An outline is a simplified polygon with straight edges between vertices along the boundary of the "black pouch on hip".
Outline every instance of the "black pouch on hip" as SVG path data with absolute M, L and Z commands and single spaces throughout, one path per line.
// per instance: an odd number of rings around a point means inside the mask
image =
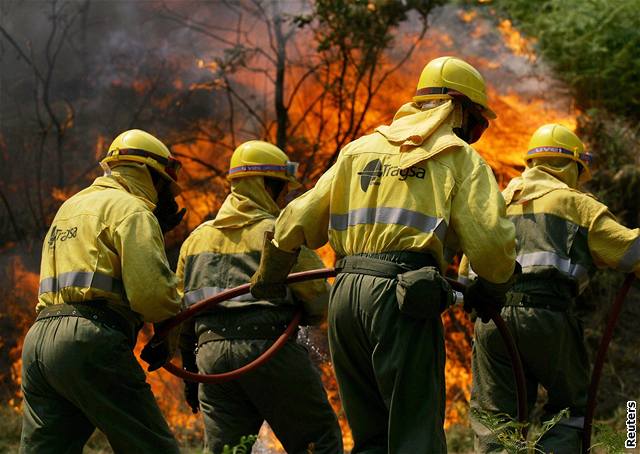
M 454 298 L 452 288 L 435 267 L 424 267 L 417 270 L 410 271 L 397 276 L 398 282 L 396 289 L 396 296 L 399 308 L 402 313 L 417 319 L 426 319 L 438 316 L 449 306 L 454 303 Z

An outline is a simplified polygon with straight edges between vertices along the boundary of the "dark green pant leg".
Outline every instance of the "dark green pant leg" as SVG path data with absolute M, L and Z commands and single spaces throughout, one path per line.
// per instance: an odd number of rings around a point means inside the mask
M 94 431 L 94 427 L 81 411 L 57 393 L 49 384 L 43 370 L 43 365 L 37 358 L 37 353 L 44 338 L 43 331 L 46 326 L 44 322 L 40 322 L 31 327 L 24 340 L 22 356 L 22 367 L 23 417 L 20 449 L 20 453 L 27 454 L 60 454 L 64 453 L 73 454 L 80 454 L 87 440 Z
M 381 293 L 388 293 L 391 286 L 391 280 L 378 280 L 376 287 L 369 289 L 362 285 L 364 279 L 371 283 L 373 278 L 367 276 L 339 274 L 332 286 L 328 314 L 328 335 L 332 361 L 338 384 L 341 402 L 353 436 L 354 447 L 351 453 L 386 454 L 388 447 L 388 408 L 379 390 L 371 358 L 374 346 L 371 339 L 372 314 L 361 313 L 360 300 L 371 298 L 370 291 L 375 290 Z
M 296 342 L 288 342 L 269 362 L 259 369 L 246 375 L 240 379 L 240 384 L 269 424 L 288 453 L 307 453 L 311 443 L 315 454 L 337 454 L 343 452 L 342 436 L 336 416 L 328 401 L 319 373 L 309 358 L 307 349 Z
M 553 340 L 545 345 L 545 349 L 555 349 L 550 360 L 534 348 L 525 351 L 543 387 L 547 390 L 548 400 L 544 408 L 543 420 L 551 419 L 564 408 L 569 408 L 570 417 L 562 419 L 542 437 L 538 447 L 545 452 L 553 452 L 559 454 L 581 452 L 581 443 L 590 374 L 590 368 L 580 321 L 568 312 L 554 312 L 535 308 L 535 322 L 543 336 L 553 336 Z M 543 340 L 535 339 L 539 343 Z
M 395 281 L 378 277 L 345 274 L 338 277 L 332 291 L 329 313 L 329 337 L 332 355 L 344 408 L 354 435 L 354 452 L 381 453 L 416 453 L 421 452 L 438 453 L 447 452 L 443 429 L 445 397 L 444 382 L 444 344 L 440 319 L 418 320 L 399 313 L 395 293 Z
M 288 453 L 306 453 L 311 442 L 315 453 L 342 453 L 342 439 L 337 419 L 327 399 L 319 374 L 309 359 L 307 350 L 295 342 L 288 342 L 266 364 L 230 383 L 201 386 L 201 400 L 205 421 L 208 448 L 215 452 L 225 444 L 236 444 L 240 436 L 256 434 L 263 420 L 267 421 Z M 235 340 L 210 342 L 202 346 L 198 353 L 199 368 L 208 373 L 217 373 L 239 368 L 254 359 L 274 341 Z
M 242 436 L 251 435 L 257 435 L 263 422 L 263 418 L 236 380 L 228 382 L 215 384 L 201 384 L 199 388 L 200 407 L 203 414 L 205 429 L 205 450 L 216 454 L 220 453 L 225 445 L 234 446 L 238 444 Z M 230 371 L 234 369 L 231 362 L 232 358 L 231 341 L 215 341 L 203 345 L 198 349 L 197 360 L 198 368 L 201 373 L 212 374 Z
M 47 382 L 57 395 L 75 407 L 94 425 L 104 432 L 116 453 L 151 452 L 179 453 L 179 448 L 158 407 L 144 374 L 129 347 L 127 338 L 120 332 L 83 318 L 64 317 L 39 321 L 35 324 L 44 324 L 37 357 L 46 375 Z
M 535 402 L 538 382 L 548 390 L 548 399 L 543 420 L 548 420 L 564 408 L 569 408 L 573 417 L 568 420 L 562 420 L 542 438 L 539 448 L 546 452 L 578 452 L 579 448 L 581 417 L 584 413 L 589 374 L 589 367 L 579 321 L 565 312 L 533 308 L 509 307 L 502 310 L 502 315 L 517 341 L 518 346 L 525 369 L 529 409 Z M 515 385 L 508 356 L 495 325 L 491 322 L 485 325 L 476 321 L 476 336 L 472 359 L 473 383 L 471 401 L 472 407 L 495 413 L 508 413 L 515 418 L 516 407 L 515 394 Z M 481 423 L 472 417 L 472 426 L 476 432 L 477 452 L 501 452 L 496 439 Z
M 505 452 L 494 433 L 479 420 L 474 413 L 478 411 L 488 415 L 500 413 L 509 414 L 514 421 L 517 417 L 517 392 L 512 363 L 503 339 L 493 322 L 483 323 L 477 319 L 474 330 L 474 344 L 472 350 L 472 380 L 471 403 L 472 413 L 470 418 L 472 428 L 475 434 L 475 452 L 482 453 L 500 453 Z M 520 309 L 510 308 L 503 309 L 502 315 L 519 349 L 521 348 L 520 325 L 517 314 L 513 312 Z M 527 395 L 527 405 L 530 410 L 535 404 L 538 382 L 527 366 L 526 359 L 521 351 L 522 360 L 525 367 L 525 380 Z
M 389 335 L 382 339 L 373 355 L 373 362 L 381 391 L 385 399 L 389 401 L 389 453 L 415 453 L 419 452 L 440 453 L 446 452 L 446 442 L 443 428 L 444 422 L 446 398 L 444 373 L 445 357 L 443 331 L 440 317 L 426 321 L 419 321 L 395 312 L 386 326 Z

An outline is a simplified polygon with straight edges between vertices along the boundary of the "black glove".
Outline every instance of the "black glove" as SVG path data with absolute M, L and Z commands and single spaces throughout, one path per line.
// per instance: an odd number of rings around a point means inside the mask
M 481 278 L 477 278 L 468 286 L 464 296 L 464 310 L 469 313 L 474 310 L 478 317 L 485 323 L 490 322 L 492 314 L 499 313 L 506 302 L 506 292 L 508 288 L 504 290 L 493 287 L 493 284 Z
M 174 229 L 183 219 L 186 213 L 186 208 L 179 209 L 174 197 L 168 189 L 163 189 L 158 194 L 158 201 L 156 207 L 153 212 L 159 222 L 162 232 L 166 233 Z
M 521 273 L 521 265 L 516 261 L 514 272 L 510 279 L 506 282 L 501 284 L 492 283 L 480 277 L 476 279 L 468 286 L 464 296 L 464 310 L 469 313 L 474 310 L 483 323 L 487 323 L 491 320 L 491 316 L 500 312 L 506 302 L 506 294 L 511 288 L 515 280 Z
M 184 381 L 185 386 L 184 391 L 185 400 L 191 409 L 193 414 L 197 414 L 199 410 L 199 400 L 198 396 L 199 384 L 200 383 L 188 381 Z
M 170 333 L 161 339 L 156 333 L 141 351 L 140 358 L 149 364 L 147 371 L 152 372 L 158 369 L 171 360 L 175 353 L 178 346 L 179 332 L 180 332 L 178 328 L 174 328 Z M 158 332 L 161 328 L 161 324 L 154 324 L 154 332 Z
M 196 360 L 195 345 L 189 342 L 187 345 L 181 344 L 181 352 L 183 369 L 190 372 L 197 373 L 198 371 Z M 197 382 L 184 381 L 184 394 L 185 400 L 195 415 L 199 410 L 199 404 L 198 391 L 199 387 Z M 182 340 L 184 342 L 184 336 Z

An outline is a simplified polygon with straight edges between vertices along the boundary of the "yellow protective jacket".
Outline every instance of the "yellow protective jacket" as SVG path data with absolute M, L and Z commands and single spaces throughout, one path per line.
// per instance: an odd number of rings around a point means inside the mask
M 422 112 L 415 104 L 406 104 L 397 112 L 391 125 L 378 127 L 375 132 L 352 142 L 342 149 L 336 163 L 320 178 L 315 187 L 291 203 L 281 214 L 276 224 L 275 241 L 283 250 L 294 250 L 302 244 L 315 249 L 328 241 L 339 256 L 394 251 L 413 251 L 430 253 L 440 264 L 443 271 L 446 266 L 444 251 L 445 244 L 458 244 L 471 259 L 478 274 L 494 283 L 505 283 L 514 271 L 515 237 L 513 225 L 505 218 L 505 206 L 491 169 L 471 147 L 451 131 L 460 121 L 460 108 L 450 100 L 437 107 Z
M 512 180 L 503 192 L 507 206 L 507 215 L 516 227 L 517 245 L 517 259 L 523 269 L 523 280 L 540 279 L 557 282 L 568 281 L 572 287 L 571 292 L 575 295 L 584 290 L 595 267 L 606 267 L 634 273 L 640 277 L 640 229 L 631 230 L 619 224 L 606 206 L 593 197 L 574 188 L 578 180 L 577 165 L 572 160 L 562 166 L 545 165 L 542 161 L 528 169 L 519 177 Z M 473 276 L 475 264 L 470 271 L 464 258 L 460 271 L 462 281 Z
M 149 174 L 143 165 L 128 164 L 115 167 L 110 176 L 99 177 L 88 187 L 65 201 L 54 218 L 43 245 L 37 312 L 48 305 L 95 300 L 102 300 L 132 323 L 162 321 L 176 314 L 181 307 L 177 290 L 178 280 L 170 268 L 164 251 L 164 238 L 157 220 L 153 213 L 157 196 Z
M 181 290 L 185 306 L 190 306 L 221 291 L 247 283 L 258 268 L 265 232 L 273 231 L 275 219 L 280 210 L 268 194 L 264 186 L 263 177 L 257 176 L 234 180 L 231 184 L 231 192 L 225 200 L 214 220 L 205 222 L 195 229 L 182 245 L 177 270 L 177 274 L 181 282 Z M 286 298 L 277 300 L 257 300 L 249 294 L 237 297 L 220 305 L 227 309 L 253 307 L 270 307 L 286 305 L 290 306 L 300 302 L 309 318 L 319 321 L 326 311 L 328 296 L 328 286 L 323 279 L 289 286 L 291 293 Z M 303 248 L 293 271 L 300 271 L 323 268 L 323 263 L 314 251 Z

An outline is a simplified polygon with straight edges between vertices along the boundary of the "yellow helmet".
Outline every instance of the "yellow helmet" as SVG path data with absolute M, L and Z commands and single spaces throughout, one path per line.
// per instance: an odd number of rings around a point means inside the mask
M 590 165 L 592 161 L 592 155 L 584 150 L 584 145 L 577 135 L 565 126 L 558 124 L 547 124 L 540 127 L 535 131 L 530 140 L 527 152 L 524 157 L 526 163 L 533 159 L 548 157 L 563 157 L 571 159 L 577 162 L 582 172 L 584 170 L 586 179 L 590 179 Z
M 288 157 L 281 149 L 274 145 L 264 141 L 256 140 L 252 140 L 242 144 L 235 149 L 231 158 L 230 167 L 228 174 L 228 180 L 250 176 L 262 176 L 280 179 L 289 182 L 292 188 L 299 187 L 300 185 L 296 178 L 298 163 L 289 161 Z
M 117 136 L 110 146 L 106 156 L 102 159 L 101 163 L 107 164 L 125 161 L 132 161 L 148 165 L 155 170 L 170 183 L 171 192 L 175 195 L 180 193 L 181 189 L 178 183 L 178 172 L 181 166 L 180 162 L 172 156 L 168 148 L 158 139 L 152 135 L 144 131 L 137 129 L 133 129 L 124 132 Z
M 418 102 L 434 99 L 465 97 L 480 107 L 484 116 L 490 119 L 498 118 L 495 112 L 489 108 L 487 98 L 485 82 L 481 74 L 472 66 L 466 62 L 456 57 L 445 56 L 434 59 L 425 66 L 421 74 L 413 101 Z

